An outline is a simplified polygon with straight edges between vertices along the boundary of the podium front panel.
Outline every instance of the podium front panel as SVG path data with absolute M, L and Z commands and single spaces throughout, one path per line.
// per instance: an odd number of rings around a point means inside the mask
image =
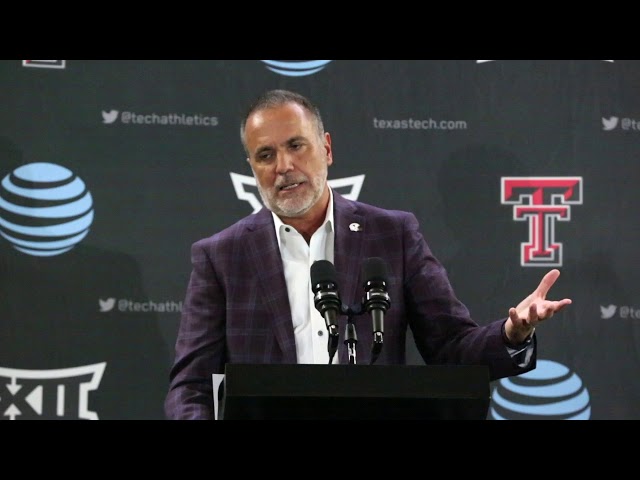
M 324 420 L 486 420 L 490 399 L 489 374 L 486 366 L 444 366 L 308 365 L 228 364 L 225 369 L 221 413 L 222 420 Z

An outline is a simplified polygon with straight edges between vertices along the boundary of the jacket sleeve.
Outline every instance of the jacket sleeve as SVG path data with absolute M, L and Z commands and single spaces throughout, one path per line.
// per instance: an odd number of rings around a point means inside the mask
M 416 217 L 410 213 L 405 218 L 403 233 L 404 253 L 404 292 L 407 308 L 408 321 L 414 337 L 417 348 L 426 364 L 480 364 L 488 366 L 491 380 L 520 374 L 535 368 L 535 349 L 529 363 L 525 366 L 518 365 L 517 360 L 510 355 L 502 337 L 502 325 L 506 318 L 495 320 L 481 326 L 470 316 L 470 312 L 461 300 L 457 298 L 444 267 L 432 252 L 421 232 Z M 469 272 L 469 275 L 479 276 L 482 272 Z
M 214 268 L 211 256 L 216 252 L 203 240 L 193 244 L 191 248 L 191 257 L 192 269 L 182 310 L 175 348 L 175 358 L 169 374 L 169 389 L 165 402 L 165 413 L 168 419 L 214 419 L 212 373 L 224 373 L 225 357 L 225 295 L 223 286 Z

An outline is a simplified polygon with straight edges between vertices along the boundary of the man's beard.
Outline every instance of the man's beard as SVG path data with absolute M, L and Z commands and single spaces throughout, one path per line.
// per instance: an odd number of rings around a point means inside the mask
M 319 172 L 309 181 L 309 177 L 303 176 L 296 178 L 292 175 L 285 175 L 279 178 L 274 187 L 267 190 L 263 189 L 256 177 L 256 184 L 263 203 L 266 207 L 278 216 L 289 217 L 298 217 L 303 215 L 313 207 L 322 195 L 327 179 L 328 168 L 326 166 L 323 170 Z M 311 190 L 285 199 L 278 198 L 277 194 L 280 190 L 278 185 L 281 185 L 304 182 L 305 181 L 311 185 Z

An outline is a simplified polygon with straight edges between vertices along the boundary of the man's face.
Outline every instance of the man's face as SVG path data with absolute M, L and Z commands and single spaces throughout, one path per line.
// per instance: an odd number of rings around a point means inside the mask
M 245 139 L 249 154 L 248 159 L 257 182 L 259 192 L 265 205 L 277 215 L 285 217 L 301 217 L 318 213 L 313 207 L 323 208 L 318 202 L 327 188 L 326 184 L 328 167 L 333 163 L 330 136 L 326 132 L 323 137 L 319 137 L 316 125 L 311 116 L 305 109 L 294 103 L 290 103 L 285 105 L 258 111 L 248 118 L 245 127 Z

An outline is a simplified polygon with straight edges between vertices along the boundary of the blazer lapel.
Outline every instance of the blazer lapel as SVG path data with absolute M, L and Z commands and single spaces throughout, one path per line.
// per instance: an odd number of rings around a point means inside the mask
M 338 287 L 340 292 L 342 303 L 350 306 L 361 303 L 362 293 L 359 287 L 364 240 L 366 232 L 366 220 L 364 216 L 358 213 L 355 205 L 347 200 L 335 191 L 333 191 L 334 201 L 334 211 L 335 231 L 334 264 L 336 268 L 338 279 Z M 339 356 L 341 364 L 348 363 L 348 350 L 341 340 L 339 347 Z M 340 326 L 342 340 L 344 339 L 345 320 Z
M 293 326 L 287 288 L 285 281 L 284 272 L 271 212 L 264 208 L 256 214 L 255 221 L 249 224 L 247 228 L 251 232 L 247 237 L 248 250 L 247 255 L 249 265 L 258 280 L 259 292 L 271 314 L 276 339 L 283 353 L 284 363 L 296 363 L 297 359 Z

